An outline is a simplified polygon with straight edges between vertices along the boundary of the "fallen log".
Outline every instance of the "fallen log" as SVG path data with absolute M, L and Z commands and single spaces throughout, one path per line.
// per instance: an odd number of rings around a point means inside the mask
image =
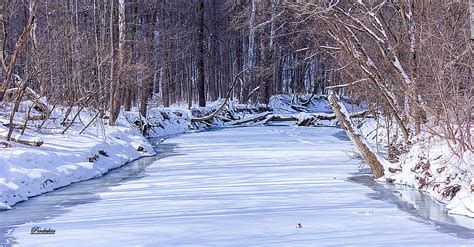
M 234 112 L 239 113 L 247 113 L 251 114 L 254 113 L 258 113 L 270 111 L 272 110 L 268 105 L 258 104 L 256 105 L 235 105 L 232 109 Z
M 40 146 L 44 143 L 40 138 L 28 136 L 26 135 L 16 134 L 12 134 L 10 138 L 10 141 L 26 145 L 39 147 Z M 2 132 L 0 132 L 0 138 L 4 138 L 6 139 L 8 135 L 8 133 Z
M 38 142 L 33 142 L 25 141 L 21 139 L 17 139 L 11 138 L 14 130 L 14 117 L 19 108 L 22 97 L 25 95 L 32 101 L 36 110 L 42 113 L 42 115 L 46 116 L 46 113 L 49 111 L 46 104 L 42 104 L 39 97 L 32 89 L 27 86 L 29 81 L 23 82 L 21 78 L 17 75 L 15 75 L 15 82 L 20 89 L 16 92 L 17 95 L 14 104 L 13 108 L 10 113 L 9 122 L 9 126 L 8 133 L 3 137 L 8 141 L 13 141 L 24 144 L 28 145 L 32 144 L 34 146 L 39 146 L 43 144 L 42 143 L 38 145 Z M 23 127 L 23 133 L 27 123 L 29 115 L 30 115 L 31 107 L 30 107 L 26 121 Z
M 227 93 L 226 97 L 224 101 L 219 108 L 218 108 L 212 113 L 206 116 L 198 118 L 193 118 L 191 119 L 191 123 L 200 122 L 205 122 L 212 119 L 213 118 L 223 109 L 229 100 L 232 94 L 232 92 L 240 77 L 246 70 L 242 70 L 244 71 L 240 71 L 234 78 L 234 80 L 232 84 Z
M 297 126 L 305 126 L 307 127 L 313 125 L 314 123 L 315 122 L 319 120 L 332 120 L 336 119 L 336 118 L 335 114 L 322 113 L 318 113 L 309 116 L 305 118 L 302 118 L 298 119 Z
M 252 122 L 258 122 L 261 124 L 267 124 L 272 121 L 274 122 L 283 121 L 298 121 L 298 118 L 294 116 L 290 115 L 285 115 L 273 114 L 270 112 L 264 112 L 266 113 L 258 114 L 258 115 L 247 118 L 231 123 L 233 125 L 240 125 Z
M 376 179 L 384 176 L 384 169 L 381 158 L 376 153 L 368 144 L 357 128 L 353 126 L 350 120 L 349 115 L 344 105 L 340 102 L 339 98 L 336 94 L 332 94 L 327 98 L 329 98 L 329 102 L 335 114 L 338 121 L 360 153 L 371 169 L 374 177 Z
M 305 126 L 307 127 L 313 125 L 315 121 L 322 120 L 336 120 L 336 115 L 332 113 L 317 113 L 309 116 L 305 118 L 301 118 L 296 115 L 287 115 L 271 114 L 271 112 L 266 112 L 250 117 L 231 123 L 231 125 L 239 125 L 246 124 L 252 122 L 260 122 L 260 124 L 268 124 L 268 122 L 289 121 L 297 121 L 296 126 Z M 361 111 L 363 112 L 358 112 L 350 114 L 350 118 L 358 118 L 364 116 L 368 111 Z
M 300 103 L 301 105 L 306 107 L 312 100 L 315 95 L 315 91 L 313 89 L 313 92 L 310 96 L 306 101 L 303 101 Z M 301 102 L 301 99 L 300 100 Z
M 333 120 L 337 119 L 335 114 L 333 113 L 317 113 L 305 118 L 299 119 L 297 123 L 298 126 L 305 126 L 307 127 L 313 125 L 316 121 L 321 120 Z M 368 111 L 363 111 L 359 112 L 351 113 L 349 117 L 352 118 L 370 117 L 371 116 L 367 116 Z
M 350 118 L 375 118 L 371 115 L 369 115 L 369 111 L 368 110 L 364 110 L 366 111 L 362 111 L 353 113 L 350 114 Z
M 309 118 L 305 118 L 298 121 L 296 125 L 299 126 L 305 126 L 307 127 L 313 125 L 314 122 L 317 121 L 317 118 L 311 117 Z
M 289 121 L 298 121 L 298 118 L 294 116 L 290 115 L 285 115 L 271 114 L 273 115 L 269 115 L 266 119 L 262 121 L 262 124 L 268 124 L 268 122 L 272 122 Z
M 9 143 L 5 142 L 0 142 L 0 145 L 3 145 L 5 149 L 6 148 L 10 148 L 11 146 Z
M 49 108 L 47 104 L 42 98 L 39 94 L 37 94 L 34 90 L 27 86 L 26 86 L 24 94 L 34 105 L 34 109 L 39 112 L 44 116 L 49 113 Z M 15 75 L 15 80 L 14 80 L 17 87 L 21 89 L 23 86 L 24 88 L 25 82 L 17 75 Z
M 259 114 L 255 116 L 250 117 L 231 123 L 233 125 L 240 125 L 252 122 L 258 122 L 266 119 L 271 113 L 272 112 L 264 112 L 266 113 Z
M 306 107 L 298 105 L 292 105 L 294 104 L 290 105 L 291 108 L 299 112 L 309 112 L 309 111 Z

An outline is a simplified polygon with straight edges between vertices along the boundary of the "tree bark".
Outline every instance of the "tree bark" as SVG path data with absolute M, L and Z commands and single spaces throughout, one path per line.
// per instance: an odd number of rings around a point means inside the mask
M 109 24 L 109 38 L 110 60 L 110 90 L 111 94 L 109 98 L 109 103 L 111 114 L 112 116 L 112 112 L 114 109 L 114 97 L 115 88 L 117 83 L 114 81 L 115 69 L 115 60 L 114 49 L 115 51 L 114 44 L 114 35 L 113 29 L 114 31 L 113 25 L 114 21 L 114 4 L 115 0 L 110 0 L 110 14 L 109 19 L 110 17 Z M 110 120 L 109 118 L 109 122 L 110 124 Z
M 380 159 L 375 152 L 368 144 L 365 140 L 363 136 L 359 133 L 358 129 L 351 124 L 348 113 L 344 106 L 340 101 L 336 94 L 333 94 L 328 97 L 331 106 L 341 126 L 345 131 L 349 137 L 352 142 L 360 152 L 364 159 L 372 170 L 373 175 L 376 180 L 384 175 L 384 168 Z
M 35 0 L 31 0 L 29 4 L 29 16 L 26 24 L 21 34 L 16 42 L 15 47 L 7 66 L 6 73 L 6 77 L 3 85 L 0 85 L 0 103 L 3 99 L 5 93 L 8 88 L 9 82 L 12 77 L 15 64 L 21 50 L 29 35 L 31 30 L 34 23 L 35 16 L 36 10 L 37 5 Z
M 113 101 L 112 108 L 109 120 L 109 125 L 114 126 L 118 117 L 120 112 L 121 102 L 121 97 L 123 73 L 124 68 L 125 56 L 125 0 L 119 0 L 119 6 L 118 4 L 119 12 L 119 49 L 118 53 L 119 61 L 119 78 L 115 82 L 115 86 L 113 94 Z
M 247 60 L 244 64 L 245 66 L 243 69 L 247 71 L 244 78 L 243 99 L 244 102 L 247 103 L 249 99 L 249 91 L 254 88 L 253 81 L 253 71 L 255 63 L 255 30 L 256 6 L 256 0 L 251 0 L 251 11 L 249 21 L 249 34 L 248 39 Z
M 264 89 L 264 99 L 263 103 L 268 104 L 271 96 L 273 92 L 273 89 L 275 81 L 276 81 L 275 62 L 273 61 L 275 57 L 274 52 L 274 41 L 276 29 L 275 24 L 276 8 L 279 3 L 279 0 L 271 0 L 271 6 L 272 10 L 271 15 L 270 32 L 269 43 L 268 52 L 268 56 L 266 59 L 268 60 L 267 65 L 268 63 L 271 68 L 271 75 L 270 77 L 265 84 Z
M 470 0 L 469 2 L 470 8 L 470 26 L 471 40 L 474 40 L 474 0 Z
M 199 0 L 198 7 L 198 23 L 199 27 L 198 34 L 198 41 L 199 51 L 197 65 L 199 71 L 198 72 L 197 88 L 198 94 L 198 102 L 200 107 L 206 107 L 205 79 L 205 75 L 204 52 L 205 47 L 204 30 L 204 0 Z
M 147 62 L 148 66 L 152 66 L 152 59 L 151 57 L 153 53 L 153 46 L 154 34 L 155 30 L 157 9 L 156 8 L 150 11 L 152 12 L 147 14 L 147 22 L 150 27 L 148 31 L 148 47 Z M 150 94 L 150 87 L 152 84 L 153 77 L 153 73 L 148 73 L 143 80 L 143 85 L 141 93 L 140 106 L 139 113 L 144 117 L 146 117 L 147 111 L 147 106 L 148 98 Z

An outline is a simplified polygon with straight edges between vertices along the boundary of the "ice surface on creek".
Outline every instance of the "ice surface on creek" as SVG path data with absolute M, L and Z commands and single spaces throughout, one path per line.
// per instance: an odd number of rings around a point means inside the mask
M 427 219 L 416 214 L 416 208 L 404 209 L 386 186 L 370 184 L 358 180 L 357 161 L 350 159 L 347 153 L 352 150 L 352 146 L 340 129 L 332 128 L 304 128 L 284 126 L 232 128 L 183 135 L 171 138 L 159 145 L 159 156 L 140 160 L 114 171 L 99 179 L 76 184 L 19 204 L 10 211 L 0 212 L 0 244 L 10 245 L 17 243 L 23 246 L 119 246 L 314 246 L 351 245 L 474 245 L 474 235 L 470 229 Z M 30 229 L 34 226 L 56 229 L 56 235 L 30 235 Z M 380 188 L 385 188 L 385 193 L 377 197 Z

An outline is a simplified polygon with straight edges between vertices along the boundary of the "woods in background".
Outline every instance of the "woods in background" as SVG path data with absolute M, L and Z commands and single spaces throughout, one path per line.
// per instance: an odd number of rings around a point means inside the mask
M 58 0 L 30 1 L 13 0 L 0 2 L 0 47 L 1 51 L 0 92 L 3 103 L 13 101 L 26 85 L 54 105 L 92 106 L 109 116 L 109 124 L 114 125 L 120 109 L 128 111 L 134 106 L 146 117 L 147 104 L 168 106 L 185 100 L 190 108 L 194 104 L 201 106 L 225 96 L 235 76 L 243 70 L 243 75 L 231 94 L 232 99 L 245 103 L 267 103 L 273 94 L 327 94 L 327 87 L 351 96 L 353 100 L 367 100 L 372 112 L 382 112 L 402 133 L 406 141 L 412 136 L 419 133 L 426 122 L 433 122 L 424 129 L 445 137 L 464 150 L 474 150 L 471 133 L 473 109 L 473 41 L 470 41 L 469 1 L 443 1 L 432 5 L 422 1 L 379 1 L 375 2 L 347 1 L 221 0 Z M 17 77 L 24 82 L 20 85 L 13 80 Z M 435 126 L 441 126 L 444 132 L 435 131 Z

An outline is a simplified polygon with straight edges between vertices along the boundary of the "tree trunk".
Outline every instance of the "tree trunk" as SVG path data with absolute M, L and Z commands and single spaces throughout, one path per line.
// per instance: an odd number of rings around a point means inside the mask
M 109 120 L 109 125 L 114 126 L 120 112 L 121 102 L 122 81 L 123 77 L 123 69 L 125 57 L 125 0 L 119 0 L 119 49 L 118 53 L 119 59 L 119 78 L 116 80 L 113 95 L 113 101 L 112 108 Z
M 113 96 L 115 91 L 115 86 L 116 84 L 114 80 L 115 64 L 114 53 L 114 41 L 113 36 L 114 11 L 114 4 L 115 0 L 110 0 L 110 14 L 109 19 L 110 17 L 109 24 L 109 39 L 110 59 L 110 76 L 109 80 L 110 84 L 110 91 L 111 93 L 109 97 L 109 105 L 111 114 L 113 110 L 114 98 Z
M 204 55 L 205 44 L 204 35 L 204 0 L 199 0 L 198 7 L 198 16 L 199 22 L 198 41 L 199 51 L 197 64 L 198 68 L 198 78 L 197 82 L 198 100 L 200 107 L 206 107 L 205 81 L 205 77 L 204 70 L 205 72 Z
M 165 107 L 169 107 L 170 103 L 170 95 L 169 91 L 171 78 L 170 72 L 170 68 L 166 67 L 160 76 L 161 76 L 160 80 L 162 81 L 162 92 L 163 106 Z
M 149 26 L 148 34 L 148 54 L 146 54 L 147 58 L 147 65 L 152 67 L 153 44 L 155 28 L 156 16 L 157 12 L 156 8 L 150 11 L 152 12 L 147 14 L 147 22 Z M 153 81 L 153 73 L 145 74 L 145 78 L 143 78 L 143 85 L 141 93 L 140 103 L 140 107 L 139 111 L 142 116 L 146 118 L 147 110 L 147 106 L 148 98 L 150 94 L 150 87 Z
M 356 127 L 351 124 L 348 112 L 340 101 L 336 94 L 333 94 L 328 97 L 331 106 L 341 126 L 345 131 L 354 145 L 355 145 L 371 169 L 375 179 L 381 178 L 384 174 L 384 168 L 380 159 L 375 152 L 368 144 L 363 137 Z
M 275 22 L 276 8 L 279 2 L 279 0 L 271 0 L 272 11 L 271 14 L 270 32 L 269 43 L 268 52 L 268 56 L 266 59 L 268 60 L 267 64 L 272 68 L 271 76 L 270 77 L 266 82 L 264 88 L 264 99 L 263 103 L 268 104 L 271 96 L 273 92 L 273 88 L 276 78 L 275 66 L 275 62 L 273 61 L 275 57 L 274 52 L 274 43 L 275 31 L 276 27 L 275 26 Z
M 235 75 L 240 71 L 244 69 L 243 54 L 242 46 L 242 42 L 240 37 L 237 37 L 234 42 L 236 51 L 235 71 Z M 242 91 L 244 86 L 242 85 L 242 81 L 240 85 L 236 87 L 235 94 L 234 94 L 238 100 L 242 100 L 242 97 L 241 97 L 243 93 Z
M 189 62 L 188 69 L 188 83 L 187 87 L 188 91 L 187 93 L 188 109 L 191 109 L 192 105 L 193 97 L 193 74 L 194 62 L 192 58 L 191 58 Z
M 3 73 L 7 71 L 7 68 L 5 63 L 4 54 L 4 50 L 6 43 L 5 43 L 7 35 L 6 30 L 7 30 L 6 25 L 6 18 L 4 14 L 4 10 L 6 2 L 3 0 L 0 4 L 0 67 L 1 65 L 0 72 L 0 78 L 3 78 Z
M 218 69 L 220 65 L 217 61 L 218 43 L 216 17 L 216 0 L 211 0 L 210 3 L 211 20 L 210 27 L 210 31 L 209 35 L 210 39 L 210 45 L 209 49 L 210 54 L 210 58 L 208 61 L 209 81 L 208 86 L 209 84 L 208 90 L 210 94 L 210 100 L 213 101 L 217 100 L 219 97 L 219 85 L 217 77 L 218 77 Z
M 6 69 L 6 76 L 4 84 L 0 86 L 0 101 L 2 101 L 5 93 L 8 88 L 9 83 L 11 78 L 12 78 L 14 66 L 23 46 L 26 41 L 34 23 L 36 8 L 37 5 L 35 0 L 31 0 L 29 4 L 29 16 L 26 24 L 21 34 L 17 40 L 15 46 L 14 50 L 10 57 L 11 57 L 9 61 L 8 65 Z
M 474 40 L 474 1 L 472 0 L 469 1 L 470 9 L 470 26 L 471 36 L 471 40 Z
M 410 60 L 412 68 L 412 83 L 408 85 L 411 93 L 412 101 L 411 105 L 414 119 L 415 135 L 421 134 L 421 124 L 423 123 L 422 114 L 422 109 L 420 105 L 419 87 L 418 82 L 419 77 L 418 58 L 418 37 L 416 24 L 415 17 L 415 2 L 411 1 L 409 4 L 408 21 L 408 28 L 410 44 Z
M 128 4 L 130 7 L 130 13 L 131 19 L 130 28 L 125 30 L 131 30 L 127 33 L 129 34 L 129 39 L 133 40 L 136 39 L 137 30 L 138 10 L 138 1 L 132 1 Z M 131 83 L 128 77 L 126 81 L 124 77 L 122 78 L 123 82 L 122 83 L 124 87 L 124 111 L 130 111 L 132 104 L 132 99 L 135 99 L 134 94 L 134 90 L 133 83 Z M 127 42 L 129 47 L 125 49 L 131 52 L 129 52 L 128 60 L 128 64 L 135 64 L 135 57 L 134 52 L 136 48 L 135 42 Z M 132 80 L 138 80 L 134 75 Z
M 254 88 L 253 81 L 253 71 L 255 63 L 255 31 L 254 24 L 255 26 L 256 8 L 256 0 L 251 0 L 251 10 L 249 22 L 249 31 L 248 42 L 247 57 L 247 61 L 244 63 L 246 72 L 244 80 L 245 84 L 243 91 L 244 95 L 243 96 L 243 100 L 246 104 L 249 99 L 249 91 Z

